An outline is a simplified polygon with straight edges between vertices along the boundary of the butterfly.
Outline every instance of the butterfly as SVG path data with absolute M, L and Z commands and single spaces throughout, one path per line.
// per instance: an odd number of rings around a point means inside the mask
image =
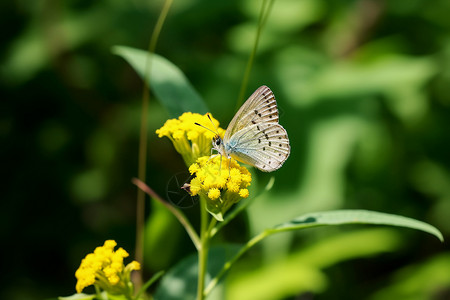
M 243 163 L 253 166 L 264 172 L 271 172 L 280 168 L 289 156 L 290 152 L 290 144 L 286 130 L 278 123 L 279 117 L 276 100 L 272 91 L 266 86 L 261 86 L 253 93 L 241 107 L 230 122 L 227 128 L 223 140 L 218 134 L 212 141 L 214 149 L 221 155 L 229 159 L 232 158 Z

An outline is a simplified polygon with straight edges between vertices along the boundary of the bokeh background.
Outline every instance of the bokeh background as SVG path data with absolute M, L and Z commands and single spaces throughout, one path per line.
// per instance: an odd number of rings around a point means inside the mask
M 278 101 L 281 121 L 289 133 L 293 153 L 282 168 L 274 174 L 256 173 L 253 186 L 257 191 L 274 175 L 276 179 L 274 188 L 256 201 L 245 215 L 230 224 L 218 241 L 243 242 L 264 228 L 308 212 L 345 208 L 369 209 L 408 216 L 435 225 L 450 239 L 450 19 L 450 1 L 444 0 L 374 1 L 276 0 L 262 35 L 246 95 L 263 84 L 270 85 Z M 43 299 L 75 293 L 74 273 L 83 257 L 107 239 L 114 239 L 132 254 L 134 250 L 136 189 L 130 180 L 136 176 L 142 92 L 142 81 L 125 61 L 111 52 L 112 45 L 123 45 L 146 49 L 163 1 L 16 0 L 0 2 L 0 123 L 2 187 L 0 228 L 2 247 L 0 299 Z M 450 248 L 431 235 L 406 229 L 362 226 L 348 226 L 339 228 L 321 228 L 275 236 L 249 252 L 230 273 L 226 282 L 227 299 L 450 299 Z M 247 61 L 253 45 L 261 1 L 224 1 L 186 0 L 174 2 L 158 42 L 157 52 L 179 66 L 206 102 L 224 128 L 236 110 L 238 93 Z M 182 228 L 161 208 L 147 201 L 147 221 L 145 271 L 146 277 L 159 270 L 168 269 L 194 250 Z M 153 97 L 149 109 L 148 184 L 165 197 L 172 176 L 187 169 L 167 139 L 158 139 L 154 132 L 169 116 Z M 186 209 L 187 214 L 195 221 L 197 207 Z

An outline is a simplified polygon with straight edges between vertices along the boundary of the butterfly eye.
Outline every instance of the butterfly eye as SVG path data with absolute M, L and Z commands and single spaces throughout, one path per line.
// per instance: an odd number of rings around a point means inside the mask
M 216 139 L 215 142 L 216 146 L 219 146 L 221 143 L 221 139 L 217 138 L 219 139 Z

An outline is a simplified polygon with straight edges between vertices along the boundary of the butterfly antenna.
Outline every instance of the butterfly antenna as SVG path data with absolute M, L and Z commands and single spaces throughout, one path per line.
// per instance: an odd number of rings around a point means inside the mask
M 218 129 L 217 128 L 211 118 L 209 112 L 207 115 L 214 128 L 217 135 L 219 135 Z
M 196 122 L 194 124 L 199 126 L 214 133 L 214 134 L 219 135 L 217 128 L 213 122 L 209 114 L 209 112 L 207 115 L 213 126 L 215 130 L 211 130 L 211 129 L 203 125 Z
M 216 132 L 212 130 L 211 129 L 204 126 L 196 122 L 194 124 L 199 126 L 216 134 Z

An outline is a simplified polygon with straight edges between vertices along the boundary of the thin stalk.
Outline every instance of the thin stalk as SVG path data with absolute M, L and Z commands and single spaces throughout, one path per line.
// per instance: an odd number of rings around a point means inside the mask
M 136 300 L 138 300 L 142 294 L 144 292 L 157 280 L 164 274 L 164 271 L 159 271 L 161 272 L 156 273 L 153 277 L 144 284 L 138 292 L 135 297 Z
M 147 93 L 144 93 L 142 105 L 141 123 L 140 134 L 139 148 L 138 169 L 138 176 L 140 180 L 145 181 L 146 179 L 146 165 L 147 143 L 147 113 L 148 109 L 149 97 Z M 136 235 L 135 258 L 138 262 L 139 261 L 142 265 L 144 261 L 143 246 L 144 242 L 143 240 L 144 236 L 145 218 L 145 194 L 142 190 L 138 189 L 137 194 L 136 229 Z M 142 270 L 138 270 L 136 273 L 134 283 L 139 289 L 142 284 Z
M 148 118 L 147 120 L 150 96 L 149 95 L 149 85 L 151 69 L 151 61 L 150 55 L 146 62 L 146 72 L 144 82 L 142 101 L 141 123 L 140 132 L 138 162 L 138 178 L 145 183 L 146 179 L 147 149 L 148 143 L 147 138 L 148 134 L 147 130 Z M 141 190 L 137 191 L 136 234 L 135 259 L 143 265 L 144 263 L 144 243 L 145 211 L 145 193 Z M 156 24 L 149 44 L 149 52 L 152 53 L 155 51 L 158 38 L 172 2 L 172 0 L 166 0 Z M 139 289 L 142 285 L 142 269 L 135 273 L 135 286 Z
M 98 284 L 94 284 L 94 286 L 96 293 L 97 296 L 95 296 L 99 299 L 102 299 L 103 298 L 101 292 L 100 288 L 96 285 Z
M 143 182 L 137 178 L 133 178 L 132 181 L 138 188 L 147 194 L 152 198 L 158 201 L 166 207 L 178 220 L 185 229 L 190 237 L 193 243 L 198 251 L 201 247 L 201 242 L 199 237 L 195 231 L 193 227 L 183 213 L 172 205 L 170 204 L 162 198 L 147 185 Z
M 214 231 L 215 227 L 216 223 L 217 225 L 217 220 L 214 218 L 212 218 L 210 223 L 208 227 L 208 235 L 210 240 L 213 236 L 212 232 Z
M 215 278 L 212 279 L 206 288 L 204 292 L 205 297 L 209 295 L 209 294 L 213 289 L 219 282 L 221 279 L 236 261 L 247 251 L 252 247 L 263 239 L 270 235 L 273 232 L 266 230 L 257 235 L 250 240 L 241 248 L 237 254 L 225 263 L 221 271 L 217 274 Z
M 220 230 L 232 220 L 241 212 L 244 210 L 256 199 L 267 191 L 269 191 L 273 186 L 275 179 L 276 178 L 272 177 L 271 178 L 263 190 L 261 190 L 258 194 L 253 197 L 249 199 L 241 200 L 241 201 L 236 208 L 232 210 L 229 214 L 227 214 L 225 219 L 216 226 L 211 229 L 211 238 L 215 236 Z
M 201 240 L 201 246 L 198 252 L 198 275 L 197 296 L 197 300 L 204 300 L 204 294 L 205 280 L 207 268 L 207 264 L 209 245 L 209 229 L 207 224 L 208 220 L 208 213 L 206 209 L 206 202 L 203 196 L 200 196 L 201 226 L 200 224 L 201 230 L 200 238 Z
M 242 82 L 236 107 L 236 111 L 240 107 L 243 102 L 248 83 L 248 82 L 258 46 L 259 44 L 260 36 L 263 28 L 266 22 L 272 6 L 274 1 L 272 0 L 264 0 L 262 3 L 260 14 L 259 16 L 258 27 L 253 48 L 248 61 L 244 72 L 244 76 Z

